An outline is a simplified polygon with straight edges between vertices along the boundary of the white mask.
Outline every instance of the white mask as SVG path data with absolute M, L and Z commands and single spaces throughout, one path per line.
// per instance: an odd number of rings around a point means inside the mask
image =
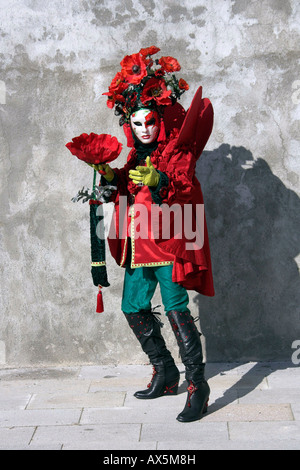
M 160 127 L 158 113 L 154 111 L 144 108 L 143 108 L 131 114 L 130 119 L 131 127 L 135 135 L 139 141 L 145 144 L 149 144 L 155 141 L 158 135 Z

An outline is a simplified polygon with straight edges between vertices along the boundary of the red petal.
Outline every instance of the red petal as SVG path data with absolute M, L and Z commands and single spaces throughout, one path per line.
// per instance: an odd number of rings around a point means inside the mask
M 66 146 L 74 156 L 88 163 L 92 163 L 96 164 L 103 163 L 109 163 L 118 157 L 122 149 L 122 144 L 117 139 L 117 138 L 107 134 L 101 134 L 99 135 L 94 133 L 88 134 L 84 133 L 79 136 L 72 139 Z

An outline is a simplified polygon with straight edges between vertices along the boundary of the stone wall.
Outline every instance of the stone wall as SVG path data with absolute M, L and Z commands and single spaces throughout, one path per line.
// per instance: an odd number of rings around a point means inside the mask
M 214 131 L 197 166 L 197 174 L 203 188 L 212 255 L 216 294 L 212 299 L 191 292 L 190 305 L 193 316 L 200 316 L 207 361 L 291 360 L 293 342 L 300 339 L 299 239 L 300 235 L 299 135 L 300 109 L 299 31 L 300 9 L 298 0 L 263 0 L 259 2 L 242 0 L 68 0 L 0 0 L 0 71 L 1 239 L 1 280 L 0 363 L 4 366 L 16 366 L 87 363 L 96 364 L 145 362 L 145 358 L 120 311 L 123 272 L 107 252 L 108 275 L 111 286 L 104 290 L 105 314 L 95 314 L 96 292 L 90 274 L 89 216 L 87 204 L 72 204 L 71 199 L 83 185 L 91 187 L 93 174 L 89 167 L 70 155 L 64 144 L 82 132 L 111 133 L 125 145 L 117 164 L 123 166 L 127 153 L 124 135 L 113 112 L 106 107 L 105 93 L 123 57 L 151 45 L 160 46 L 160 54 L 175 56 L 182 66 L 181 75 L 191 86 L 180 103 L 187 109 L 198 86 L 203 85 L 203 94 L 211 99 L 215 112 Z M 170 349 L 177 355 L 176 343 L 166 319 L 164 330 Z M 159 291 L 155 295 L 154 304 L 161 304 Z

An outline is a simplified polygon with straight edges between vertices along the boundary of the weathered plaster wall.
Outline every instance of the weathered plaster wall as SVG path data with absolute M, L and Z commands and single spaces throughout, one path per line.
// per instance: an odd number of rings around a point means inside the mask
M 136 52 L 142 47 L 155 45 L 161 48 L 161 55 L 176 56 L 182 66 L 182 76 L 190 83 L 190 91 L 183 96 L 182 104 L 187 108 L 199 84 L 213 103 L 215 111 L 214 131 L 196 170 L 204 191 L 215 278 L 216 296 L 212 299 L 191 293 L 190 305 L 193 314 L 200 317 L 208 361 L 283 359 L 291 358 L 293 341 L 300 339 L 299 239 L 300 235 L 299 164 L 300 82 L 299 58 L 300 6 L 298 0 L 149 0 L 52 0 L 0 0 L 0 72 L 1 236 L 1 295 L 0 364 L 7 365 L 140 362 L 145 358 L 120 311 L 123 272 L 107 253 L 110 287 L 104 291 L 105 314 L 95 314 L 96 292 L 91 280 L 88 206 L 69 201 L 83 185 L 92 186 L 92 170 L 70 155 L 64 144 L 82 132 L 112 133 L 126 144 L 117 120 L 107 106 L 103 96 L 124 55 Z M 169 325 L 165 322 L 164 329 L 170 349 L 177 350 Z M 126 158 L 126 147 L 117 164 L 121 166 Z M 161 303 L 158 291 L 154 300 Z

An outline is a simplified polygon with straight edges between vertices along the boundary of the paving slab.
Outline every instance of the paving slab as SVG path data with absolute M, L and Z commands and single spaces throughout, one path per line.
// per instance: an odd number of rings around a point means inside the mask
M 287 370 L 280 370 L 272 372 L 267 378 L 268 386 L 271 389 L 281 389 L 284 383 L 284 388 L 293 388 L 300 389 L 300 368 L 295 368 Z
M 93 380 L 90 385 L 89 390 L 90 393 L 106 390 L 114 390 L 118 389 L 120 391 L 125 391 L 133 394 L 135 391 L 147 388 L 147 385 L 150 381 L 151 377 L 146 378 L 144 377 L 131 377 L 129 378 L 124 376 L 116 377 L 109 376 L 98 380 Z
M 211 390 L 208 412 L 202 419 L 191 423 L 179 423 L 175 418 L 183 408 L 186 400 L 186 385 L 183 364 L 178 364 L 181 373 L 178 395 L 162 397 L 154 400 L 138 400 L 133 395 L 136 390 L 145 389 L 151 377 L 152 369 L 149 364 L 101 365 L 88 365 L 72 367 L 60 367 L 0 369 L 0 449 L 65 450 L 173 450 L 272 449 L 300 449 L 300 400 L 299 387 L 300 369 L 289 363 L 207 363 L 207 376 Z
M 222 422 L 231 422 L 235 421 L 239 422 L 250 421 L 248 422 L 257 421 L 288 421 L 286 420 L 294 421 L 294 416 L 290 404 L 237 404 L 225 406 L 219 409 L 214 407 L 213 405 L 209 408 L 207 414 L 202 418 L 202 422 L 213 422 L 217 421 Z
M 93 393 L 75 393 L 71 392 L 67 393 L 42 393 L 33 395 L 26 409 L 64 408 L 63 409 L 71 408 L 98 407 L 98 406 L 109 407 L 122 406 L 124 402 L 125 394 L 124 392 L 101 391 Z
M 63 426 L 40 426 L 36 429 L 30 445 L 36 446 L 61 445 L 62 447 L 75 449 L 78 448 L 89 447 L 93 446 L 103 450 L 103 442 L 106 447 L 109 442 L 112 447 L 117 448 L 122 445 L 135 444 L 139 442 L 141 428 L 141 424 L 118 424 L 118 427 L 114 424 L 105 424 L 89 425 Z
M 82 366 L 78 374 L 78 378 L 84 380 L 88 379 L 95 380 L 100 379 L 106 377 L 119 377 L 121 376 L 129 378 L 134 377 L 141 377 L 150 378 L 152 371 L 152 366 L 148 364 L 135 364 L 131 365 L 121 365 L 87 366 Z
M 291 405 L 291 409 L 295 420 L 300 422 L 300 405 L 299 401 L 297 402 L 292 402 Z
M 159 424 L 162 426 L 167 422 L 173 422 L 183 407 L 179 406 L 176 408 L 173 403 L 172 407 L 162 406 L 149 405 L 143 401 L 143 404 L 139 404 L 135 407 L 128 407 L 104 409 L 84 409 L 81 416 L 80 423 L 84 424 L 109 423 L 115 423 L 116 425 L 119 423 L 134 423 L 138 424 L 147 423 L 154 423 Z
M 36 427 L 27 426 L 25 427 L 1 428 L 0 431 L 0 450 L 13 450 L 22 448 L 28 446 L 34 434 Z
M 293 441 L 298 444 L 300 450 L 300 423 L 293 421 L 277 421 L 269 422 L 271 421 L 257 422 L 236 422 L 230 421 L 228 425 L 230 440 L 235 441 L 263 441 L 275 439 L 282 441 L 284 440 Z
M 241 380 L 239 375 L 235 374 L 219 374 L 215 376 L 208 379 L 208 382 L 211 388 L 214 389 L 221 388 L 222 390 L 226 390 L 230 388 L 243 389 L 268 389 L 267 378 L 256 375 L 250 375 L 246 377 Z
M 165 425 L 157 424 L 143 424 L 140 439 L 142 441 L 153 441 L 154 437 L 157 442 L 164 441 L 175 442 L 179 445 L 183 437 L 185 441 L 197 444 L 203 442 L 204 438 L 206 443 L 214 442 L 220 440 L 225 440 L 229 439 L 227 425 L 225 422 L 221 423 L 204 422 L 203 420 L 190 423 L 180 423 L 176 421 L 170 426 L 165 423 Z
M 225 440 L 217 439 L 208 443 L 204 438 L 203 441 L 199 440 L 198 443 L 181 440 L 178 442 L 160 441 L 157 445 L 157 450 L 170 450 L 175 452 L 179 450 L 187 451 L 192 450 L 196 451 L 207 450 L 300 450 L 299 441 L 274 440 L 249 441 L 232 441 L 227 439 Z
M 43 379 L 41 378 L 37 380 L 20 380 L 16 381 L 12 380 L 8 381 L 9 380 L 4 381 L 0 378 L 0 401 L 1 403 L 1 398 L 4 394 L 17 396 L 22 393 L 27 392 L 31 394 L 43 392 L 49 393 L 50 392 L 55 392 L 55 393 L 64 391 L 66 392 L 70 391 L 78 393 L 88 393 L 90 386 L 90 381 L 81 381 L 77 378 L 69 380 L 69 379 L 64 380 L 52 379 Z
M 81 367 L 74 367 L 70 366 L 64 367 L 54 366 L 50 367 L 50 366 L 45 367 L 41 366 L 42 367 L 34 367 L 12 368 L 4 368 L 0 369 L 0 380 L 2 384 L 5 381 L 13 381 L 15 382 L 27 380 L 47 380 L 51 379 L 58 380 L 63 380 L 74 377 L 76 378 L 80 372 Z
M 61 409 L 50 409 L 32 410 L 26 409 L 28 410 L 5 410 L 0 412 L 0 428 L 5 427 L 31 426 L 48 425 L 73 425 L 78 424 L 81 416 L 81 410 Z M 2 429 L 0 429 L 0 433 L 2 433 Z
M 154 439 L 152 442 L 140 442 L 132 441 L 129 439 L 118 439 L 117 441 L 113 440 L 106 440 L 105 436 L 102 436 L 102 440 L 91 441 L 87 442 L 79 442 L 67 443 L 62 446 L 62 450 L 101 450 L 105 451 L 109 450 L 122 451 L 133 451 L 133 455 L 135 455 L 134 451 L 141 451 L 146 450 L 155 451 L 157 447 L 157 443 Z M 101 458 L 97 459 L 98 463 L 101 463 Z
M 238 403 L 247 403 L 270 404 L 275 403 L 279 404 L 286 403 L 299 403 L 300 397 L 300 389 L 290 389 L 283 388 L 279 389 L 257 390 L 250 390 L 245 394 L 238 396 Z M 285 387 L 285 383 L 281 386 Z
M 0 388 L 0 411 L 4 410 L 19 409 L 25 409 L 30 400 L 32 396 L 30 392 L 25 390 L 23 391 L 17 391 L 14 393 L 12 393 L 8 390 L 1 390 Z

